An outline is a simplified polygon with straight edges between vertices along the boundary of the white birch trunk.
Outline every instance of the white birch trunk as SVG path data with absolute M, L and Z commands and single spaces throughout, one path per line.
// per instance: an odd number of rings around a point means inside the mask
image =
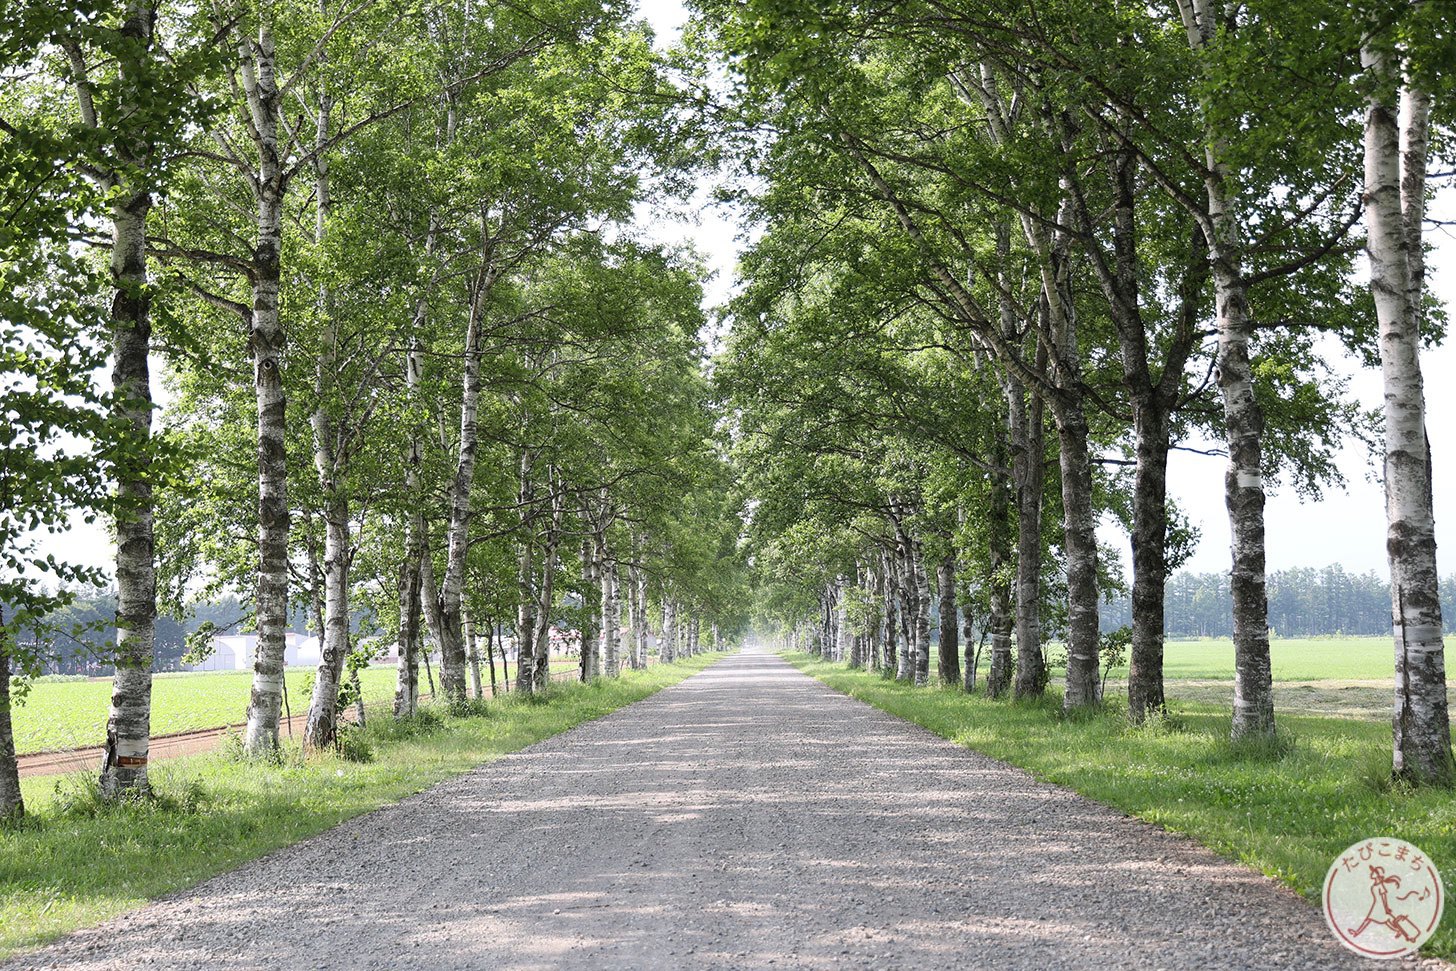
M 23 794 L 20 785 L 13 727 L 11 693 L 12 661 L 12 649 L 10 636 L 4 627 L 3 604 L 0 604 L 0 821 L 14 821 L 22 818 L 25 814 Z
M 1243 271 L 1242 230 L 1230 193 L 1228 164 L 1223 157 L 1227 145 L 1222 133 L 1207 124 L 1205 142 L 1208 243 L 1213 269 L 1217 307 L 1217 375 L 1223 398 L 1229 462 L 1225 477 L 1225 492 L 1231 530 L 1231 588 L 1234 614 L 1235 682 L 1232 737 L 1272 737 L 1275 731 L 1268 635 L 1262 446 L 1263 414 L 1255 398 L 1249 347 L 1254 332 Z M 1177 0 L 1192 50 L 1201 51 L 1214 43 L 1217 35 L 1215 13 L 1210 0 Z
M 148 356 L 150 347 L 150 296 L 147 290 L 146 222 L 152 203 L 151 191 L 143 180 L 147 158 L 132 151 L 130 139 L 118 147 L 126 169 L 106 182 L 113 191 L 111 267 L 113 294 L 111 310 L 113 413 L 131 443 L 117 469 L 116 563 L 117 605 L 115 667 L 99 786 L 102 797 L 112 799 L 127 791 L 147 792 L 152 675 L 156 606 L 152 487 L 150 479 L 152 402 Z M 131 0 L 118 35 L 145 51 L 141 56 L 149 58 L 153 29 L 153 8 Z M 84 68 L 77 76 L 78 97 L 83 103 L 83 121 L 93 129 L 98 124 Z M 117 116 L 126 119 L 137 107 L 126 98 L 117 107 Z M 132 59 L 123 56 L 118 65 L 123 81 L 132 73 Z
M 1396 776 L 1424 783 L 1450 785 L 1456 778 L 1452 754 L 1433 514 L 1430 451 L 1425 424 L 1423 381 L 1419 357 L 1424 283 L 1423 226 L 1430 96 L 1401 81 L 1399 64 L 1367 40 L 1361 60 L 1374 85 L 1365 115 L 1365 205 L 1372 290 L 1379 326 L 1386 440 L 1384 479 L 1387 513 L 1387 551 L 1391 577 L 1395 662 L 1395 701 L 1393 721 L 1393 770 Z M 1392 94 L 1399 88 L 1399 109 Z
M 349 651 L 349 564 L 352 554 L 348 499 L 343 481 L 349 458 L 347 445 L 341 442 L 338 425 L 327 406 L 327 390 L 337 378 L 338 321 L 331 311 L 327 287 L 320 287 L 318 301 L 325 332 L 315 370 L 317 401 L 309 422 L 313 433 L 314 461 L 324 505 L 325 535 L 324 576 L 324 614 L 320 658 L 304 732 L 304 748 L 317 750 L 333 743 L 337 733 L 338 696 L 344 664 Z M 332 99 L 325 89 L 321 96 L 316 126 L 315 195 L 315 244 L 320 247 L 324 244 L 331 205 L 327 162 L 323 150 L 330 133 Z
M 618 566 L 608 547 L 605 554 L 602 573 L 602 617 L 603 665 L 606 677 L 617 677 L 620 673 L 620 612 Z
M 473 697 L 478 700 L 484 698 L 482 679 L 482 674 L 476 627 L 472 617 L 467 612 L 464 616 L 464 627 L 472 685 Z
M 288 546 L 290 514 L 287 502 L 285 394 L 282 379 L 284 331 L 279 312 L 282 219 L 285 190 L 279 144 L 281 101 L 275 74 L 275 55 L 272 33 L 264 25 L 255 40 L 240 42 L 242 84 L 249 104 L 251 127 L 258 155 L 256 229 L 254 250 L 249 345 L 253 363 L 257 420 L 259 497 L 258 532 L 259 564 L 254 611 L 258 636 L 248 715 L 242 747 L 249 756 L 272 754 L 279 746 L 279 719 L 282 702 L 288 598 Z
M 584 682 L 600 676 L 599 629 L 601 610 L 601 597 L 597 538 L 594 532 L 587 531 L 582 540 L 581 548 L 582 572 L 581 659 L 581 675 Z M 584 508 L 582 522 L 587 525 L 589 519 Z
M 420 484 L 420 469 L 423 457 L 421 437 L 418 427 L 411 427 L 406 458 L 405 489 L 411 508 L 407 515 L 404 557 L 400 569 L 399 592 L 400 623 L 398 641 L 397 681 L 393 715 L 398 718 L 409 717 L 417 713 L 419 692 L 419 658 L 423 604 L 423 566 L 425 525 L 421 509 Z M 422 373 L 423 357 L 417 337 L 412 339 L 404 360 L 408 395 L 412 404 L 417 400 Z M 416 305 L 413 333 L 417 334 L 427 311 L 425 302 L 422 298 Z
M 542 557 L 542 576 L 537 607 L 537 627 L 535 632 L 533 682 L 536 691 L 548 688 L 550 675 L 550 633 L 554 595 L 554 582 L 558 561 L 558 554 L 564 508 L 563 495 L 557 484 L 554 469 L 549 478 L 552 490 L 552 512 Z
M 674 663 L 677 659 L 676 624 L 676 603 L 670 599 L 665 599 L 663 605 L 662 641 L 659 647 L 660 659 L 665 663 Z

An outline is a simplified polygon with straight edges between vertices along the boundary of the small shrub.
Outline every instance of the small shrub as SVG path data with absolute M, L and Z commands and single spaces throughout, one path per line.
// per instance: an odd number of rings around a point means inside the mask
M 361 763 L 373 762 L 374 751 L 367 732 L 349 724 L 341 724 L 335 736 L 335 748 L 341 758 L 348 762 Z
M 129 790 L 113 801 L 103 798 L 95 781 L 90 775 L 78 773 L 64 777 L 54 785 L 55 799 L 52 805 L 56 817 L 75 819 L 93 819 L 126 815 L 196 815 L 204 810 L 208 797 L 200 779 L 189 779 L 176 794 L 154 788 L 143 790 Z
M 394 742 L 427 735 L 440 730 L 445 724 L 444 717 L 436 707 L 419 707 L 413 715 L 400 718 L 386 717 L 371 718 L 369 725 L 369 735 L 380 742 Z
M 450 717 L 459 718 L 486 717 L 491 714 L 491 707 L 487 699 L 481 698 L 458 698 L 449 702 L 445 707 L 446 712 Z

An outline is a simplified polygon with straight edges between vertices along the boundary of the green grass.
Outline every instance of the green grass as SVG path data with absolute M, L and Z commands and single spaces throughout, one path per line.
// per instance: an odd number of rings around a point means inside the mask
M 31 816 L 20 828 L 0 831 L 0 957 L 110 917 L 421 790 L 437 782 L 643 698 L 716 662 L 721 653 L 625 673 L 620 679 L 552 686 L 547 703 L 508 696 L 490 703 L 487 717 L 443 718 L 438 730 L 409 733 L 390 718 L 373 719 L 364 735 L 374 752 L 374 761 L 361 764 L 326 755 L 303 760 L 290 751 L 280 766 L 241 763 L 217 752 L 154 764 L 151 775 L 162 799 L 152 804 L 99 807 L 89 795 L 89 777 L 37 778 L 21 783 Z
M 1417 791 L 1385 785 L 1390 763 L 1390 727 L 1347 718 L 1284 716 L 1279 721 L 1290 745 L 1279 755 L 1239 751 L 1228 743 L 1229 715 L 1210 706 L 1179 702 L 1169 722 L 1134 728 L 1116 707 L 1085 722 L 1058 719 L 1056 700 L 1037 705 L 1015 704 L 943 688 L 915 688 L 799 654 L 789 654 L 789 662 L 829 686 L 924 727 L 952 741 L 1029 770 L 1039 778 L 1062 785 L 1142 819 L 1188 835 L 1221 854 L 1254 867 L 1316 901 L 1326 871 L 1337 854 L 1360 839 L 1384 835 L 1400 837 L 1422 848 L 1450 880 L 1456 873 L 1456 797 L 1449 791 Z M 1456 913 L 1448 912 L 1424 951 L 1444 957 L 1456 956 Z
M 111 688 L 110 680 L 53 682 L 43 680 L 30 686 L 23 703 L 13 711 L 18 755 L 98 745 L 104 743 Z M 157 674 L 153 682 L 152 734 L 157 735 L 214 728 L 243 722 L 248 704 L 252 671 Z M 393 698 L 396 674 L 393 666 L 377 665 L 359 672 L 367 705 Z M 304 689 L 312 667 L 289 668 L 286 675 L 288 710 L 295 715 L 306 712 L 310 699 Z M 552 659 L 553 672 L 575 663 L 574 659 Z M 421 691 L 428 691 L 427 680 L 421 671 Z
M 1394 675 L 1393 644 L 1390 637 L 1331 636 L 1305 639 L 1274 638 L 1270 647 L 1273 680 L 1278 681 L 1363 680 L 1392 680 Z M 1167 680 L 1232 680 L 1234 675 L 1234 649 L 1230 638 L 1210 638 L 1199 640 L 1169 640 L 1165 642 L 1164 675 Z M 1065 654 L 1065 645 L 1053 643 L 1047 648 L 1053 659 Z M 1127 665 L 1112 669 L 1110 679 L 1124 679 L 1127 674 Z M 989 670 L 989 645 L 983 651 L 979 667 L 981 671 Z M 1456 649 L 1456 638 L 1448 638 L 1448 649 Z M 1054 664 L 1052 673 L 1060 675 L 1063 668 Z M 932 646 L 932 666 L 935 662 L 935 652 Z
M 1354 680 L 1394 679 L 1394 642 L 1388 637 L 1330 637 L 1326 638 L 1296 639 L 1274 638 L 1270 645 L 1272 674 L 1275 681 Z M 1232 679 L 1234 674 L 1234 653 L 1231 639 L 1221 638 L 1195 641 L 1167 641 L 1165 648 L 1165 677 L 1169 679 Z M 1114 677 L 1125 676 L 1126 668 L 1112 672 Z M 1456 639 L 1450 639 L 1450 646 L 1456 649 Z

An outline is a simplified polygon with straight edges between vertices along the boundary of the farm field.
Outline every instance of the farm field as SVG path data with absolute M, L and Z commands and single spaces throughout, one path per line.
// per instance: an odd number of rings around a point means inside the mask
M 1391 712 L 1394 670 L 1392 642 L 1388 637 L 1329 637 L 1273 640 L 1270 645 L 1276 710 L 1299 714 L 1387 721 Z M 1170 700 L 1228 709 L 1232 702 L 1234 660 L 1232 640 L 1225 638 L 1201 640 L 1169 640 L 1165 647 L 1165 687 Z M 1110 670 L 1106 690 L 1109 698 L 1125 695 L 1127 670 L 1125 665 Z M 1053 682 L 1059 684 L 1065 670 L 1054 662 L 1051 672 Z M 982 678 L 989 670 L 989 656 L 983 652 L 979 669 Z M 1055 642 L 1048 647 L 1054 661 L 1065 649 Z M 1456 649 L 1456 638 L 1447 638 L 1448 650 Z M 932 649 L 932 670 L 937 664 Z
M 111 687 L 109 680 L 83 681 L 41 681 L 32 685 L 22 705 L 13 712 L 18 755 L 98 745 L 104 742 Z M 152 734 L 159 735 L 222 727 L 244 721 L 251 683 L 251 671 L 157 674 L 153 686 Z M 367 706 L 389 702 L 395 690 L 395 669 L 391 666 L 377 665 L 359 672 Z M 296 715 L 306 712 L 310 700 L 304 688 L 312 667 L 289 667 L 286 676 L 288 710 Z M 574 659 L 552 658 L 553 672 L 576 663 Z M 428 692 L 427 680 L 421 671 L 421 692 Z

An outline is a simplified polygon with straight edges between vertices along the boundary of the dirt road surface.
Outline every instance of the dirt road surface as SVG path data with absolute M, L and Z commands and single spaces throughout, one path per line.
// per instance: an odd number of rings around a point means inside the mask
M 1192 844 L 953 744 L 822 686 L 771 655 L 745 652 L 651 698 L 119 919 L 13 961 L 8 968 L 415 969 L 839 968 L 928 969 L 1369 969 L 1333 942 L 1317 910 L 1282 887 Z

